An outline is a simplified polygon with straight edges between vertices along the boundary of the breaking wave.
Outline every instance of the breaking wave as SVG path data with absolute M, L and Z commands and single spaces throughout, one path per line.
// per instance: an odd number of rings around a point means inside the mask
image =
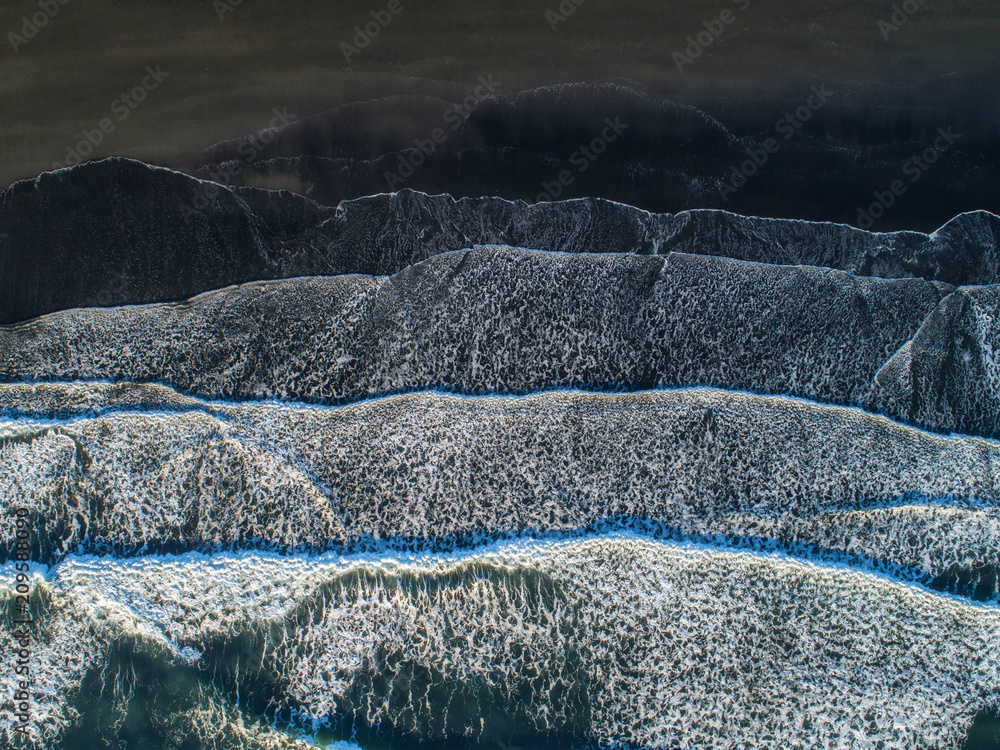
M 326 732 L 331 738 L 443 742 L 460 738 L 478 744 L 548 738 L 570 746 L 621 743 L 633 746 L 728 748 L 735 742 L 755 747 L 856 746 L 859 736 L 887 748 L 956 746 L 977 714 L 996 707 L 1000 662 L 1000 611 L 841 567 L 821 566 L 781 557 L 662 542 L 629 534 L 560 541 L 517 541 L 452 555 L 424 553 L 386 557 L 278 556 L 258 552 L 123 559 L 71 557 L 45 572 L 35 591 L 45 608 L 41 680 L 49 703 L 37 729 L 42 736 L 82 717 L 113 739 L 124 717 L 143 707 L 147 730 L 226 745 L 236 736 L 247 747 L 296 747 L 281 726 Z M 183 691 L 156 694 L 141 682 L 149 674 L 192 682 Z

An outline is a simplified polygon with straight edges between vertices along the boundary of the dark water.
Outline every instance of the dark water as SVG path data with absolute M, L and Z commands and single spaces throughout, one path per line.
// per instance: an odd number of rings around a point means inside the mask
M 997 67 L 992 51 L 1000 20 L 994 4 L 927 3 L 892 34 L 879 29 L 894 7 L 853 0 L 838 3 L 755 0 L 719 4 L 702 0 L 666 5 L 648 0 L 589 0 L 553 28 L 547 4 L 507 5 L 439 0 L 409 4 L 349 63 L 340 47 L 379 10 L 360 0 L 343 3 L 224 0 L 225 12 L 206 0 L 126 2 L 68 2 L 26 43 L 0 57 L 0 76 L 13 82 L 3 93 L 1 186 L 79 158 L 128 155 L 213 176 L 227 156 L 237 158 L 221 182 L 291 189 L 327 203 L 402 187 L 462 195 L 497 195 L 534 201 L 568 167 L 573 180 L 558 197 L 600 196 L 659 211 L 714 207 L 750 214 L 859 223 L 859 211 L 899 178 L 908 188 L 876 222 L 878 230 L 931 230 L 961 211 L 1000 208 L 997 186 Z M 746 185 L 725 198 L 719 186 L 771 135 L 782 145 Z M 606 118 L 619 118 L 629 128 L 581 172 L 571 162 L 573 153 L 600 134 Z M 906 161 L 934 144 L 939 128 L 952 128 L 961 139 L 912 182 L 902 171 Z M 446 139 L 414 174 L 395 187 L 384 178 L 439 127 Z M 736 18 L 689 66 L 678 66 L 675 58 L 726 9 Z M 38 3 L 22 0 L 0 9 L 0 32 L 17 35 Z M 148 65 L 168 73 L 135 107 L 124 109 L 120 98 L 143 83 Z M 202 151 L 228 139 L 248 138 L 286 120 L 294 123 L 276 141 L 266 138 Z M 832 95 L 805 120 L 794 116 L 816 85 Z M 775 123 L 792 114 L 795 136 L 785 141 Z M 457 103 L 466 121 L 455 130 L 446 115 Z M 77 148 L 96 127 L 98 144 Z M 101 135 L 99 124 L 107 117 L 110 131 Z M 500 82 L 484 91 L 480 79 Z

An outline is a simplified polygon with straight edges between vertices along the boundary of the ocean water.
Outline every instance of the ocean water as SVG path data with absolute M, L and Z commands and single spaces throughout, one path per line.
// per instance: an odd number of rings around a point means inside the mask
M 65 726 L 64 746 L 78 747 L 98 736 L 133 747 L 293 747 L 298 732 L 321 741 L 351 739 L 366 747 L 528 746 L 593 747 L 622 742 L 639 747 L 776 747 L 849 744 L 860 733 L 892 748 L 960 744 L 975 717 L 992 709 L 1000 660 L 1000 609 L 840 566 L 823 566 L 779 555 L 721 551 L 702 545 L 665 543 L 628 533 L 549 541 L 502 542 L 456 554 L 281 556 L 256 552 L 128 558 L 67 557 L 35 584 L 40 641 L 46 731 Z
M 797 0 L 560 0 L 516 6 L 470 0 L 133 0 L 9 0 L 0 11 L 0 202 L 0 750 L 1000 750 L 1000 91 L 996 48 L 1000 4 Z

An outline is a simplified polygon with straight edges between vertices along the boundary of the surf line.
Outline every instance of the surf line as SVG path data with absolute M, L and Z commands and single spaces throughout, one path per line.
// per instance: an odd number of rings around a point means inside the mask
M 14 661 L 14 672 L 17 678 L 13 695 L 15 723 L 14 730 L 23 739 L 27 739 L 31 718 L 31 633 L 29 627 L 33 620 L 29 598 L 30 588 L 30 561 L 31 533 L 28 508 L 21 506 L 16 509 L 15 553 L 14 612 L 12 620 L 14 626 L 11 633 L 15 646 L 9 651 Z

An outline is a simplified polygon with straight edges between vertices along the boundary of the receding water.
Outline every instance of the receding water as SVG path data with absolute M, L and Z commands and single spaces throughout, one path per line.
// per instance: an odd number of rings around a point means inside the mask
M 727 551 L 622 534 L 541 541 L 512 541 L 444 556 L 422 553 L 382 559 L 248 553 L 127 558 L 68 558 L 36 586 L 37 714 L 64 728 L 62 748 L 293 748 L 295 735 L 320 743 L 348 740 L 366 747 L 424 748 L 591 747 L 614 741 L 641 747 L 729 747 L 736 737 L 762 748 L 817 735 L 834 744 L 860 727 L 889 747 L 962 743 L 965 723 L 980 714 L 967 746 L 990 748 L 997 724 L 988 714 L 997 662 L 998 613 L 994 604 L 979 604 L 842 567 L 826 567 L 772 554 Z M 81 682 L 74 685 L 71 661 L 82 657 Z

